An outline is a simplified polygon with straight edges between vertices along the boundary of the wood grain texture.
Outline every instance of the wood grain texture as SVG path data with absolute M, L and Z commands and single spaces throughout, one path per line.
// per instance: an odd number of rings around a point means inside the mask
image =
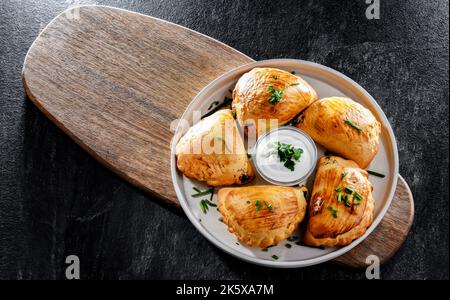
M 404 242 L 409 232 L 413 222 L 414 216 L 414 205 L 413 196 L 406 182 L 403 177 L 399 176 L 398 182 L 394 198 L 388 211 L 374 232 L 373 232 L 359 245 L 344 255 L 334 260 L 334 262 L 355 268 L 362 268 L 367 267 L 366 262 L 366 258 L 370 255 L 377 255 L 381 263 L 384 263 L 394 255 Z
M 30 49 L 25 60 L 22 77 L 27 94 L 36 106 L 82 147 L 99 161 L 126 180 L 174 206 L 179 206 L 170 178 L 170 142 L 172 135 L 170 123 L 180 116 L 195 95 L 212 80 L 229 70 L 254 60 L 215 40 L 180 26 L 139 14 L 107 7 L 85 6 L 79 8 L 79 20 L 67 18 L 71 13 L 63 13 L 49 24 Z M 402 244 L 410 228 L 413 217 L 413 198 L 406 183 L 400 178 L 395 198 L 389 211 L 375 232 L 364 242 L 352 251 L 335 261 L 353 267 L 364 267 L 367 254 L 376 254 L 385 262 Z
M 238 66 L 251 62 L 250 58 L 228 46 L 184 27 L 143 15 L 113 8 L 96 6 L 84 6 L 79 8 L 79 12 L 69 11 L 55 18 L 40 35 L 28 52 L 24 65 L 22 77 L 26 92 L 36 106 L 81 146 L 103 164 L 131 183 L 175 206 L 179 206 L 172 184 L 170 173 L 170 142 L 172 135 L 170 128 L 171 122 L 180 117 L 187 105 L 201 89 L 218 76 Z M 79 14 L 79 19 L 69 18 Z

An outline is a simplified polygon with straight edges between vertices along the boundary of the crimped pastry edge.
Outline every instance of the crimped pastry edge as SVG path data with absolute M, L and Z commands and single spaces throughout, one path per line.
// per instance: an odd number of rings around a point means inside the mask
M 297 229 L 299 225 L 305 218 L 308 207 L 307 202 L 304 210 L 297 214 L 294 219 L 285 230 L 283 235 L 278 235 L 270 239 L 266 238 L 259 241 L 255 241 L 250 239 L 245 239 L 244 235 L 235 229 L 231 223 L 226 213 L 225 205 L 223 201 L 218 201 L 218 209 L 221 214 L 223 218 L 222 222 L 227 226 L 229 232 L 235 234 L 239 241 L 246 245 L 251 247 L 255 247 L 266 248 L 270 246 L 277 245 L 281 241 L 286 239 Z M 303 192 L 306 191 L 308 192 L 307 188 L 303 186 L 298 188 L 298 195 L 301 197 L 300 200 L 307 201 L 304 199 Z M 227 193 L 222 197 L 226 200 L 227 195 L 233 188 L 224 188 L 219 190 L 218 195 L 222 193 Z M 217 199 L 221 199 L 220 195 Z

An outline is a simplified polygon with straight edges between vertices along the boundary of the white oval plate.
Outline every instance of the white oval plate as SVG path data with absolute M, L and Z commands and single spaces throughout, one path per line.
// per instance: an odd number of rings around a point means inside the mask
M 230 254 L 243 260 L 260 265 L 283 268 L 304 267 L 324 262 L 335 258 L 347 252 L 363 241 L 379 224 L 389 207 L 393 197 L 397 183 L 398 173 L 398 157 L 396 141 L 391 127 L 385 115 L 374 99 L 358 84 L 346 76 L 332 69 L 318 64 L 300 60 L 288 59 L 276 59 L 256 62 L 235 69 L 223 75 L 212 82 L 199 93 L 187 108 L 182 117 L 192 125 L 193 111 L 200 109 L 204 115 L 213 101 L 222 102 L 225 96 L 230 97 L 230 92 L 239 78 L 254 67 L 273 67 L 289 71 L 293 71 L 304 79 L 317 91 L 319 99 L 331 96 L 346 96 L 351 98 L 370 109 L 382 125 L 382 133 L 378 153 L 368 169 L 386 174 L 385 178 L 370 176 L 370 180 L 374 186 L 375 214 L 374 222 L 363 236 L 344 247 L 321 249 L 297 245 L 292 242 L 285 241 L 265 252 L 260 249 L 247 247 L 241 244 L 233 234 L 228 232 L 226 227 L 219 219 L 220 213 L 212 206 L 207 214 L 203 214 L 199 206 L 200 199 L 191 197 L 194 192 L 193 187 L 195 186 L 203 190 L 207 188 L 206 184 L 187 178 L 176 169 L 175 145 L 187 129 L 182 126 L 178 125 L 171 146 L 171 174 L 176 194 L 185 213 L 201 234 L 218 247 Z M 319 158 L 324 155 L 324 149 L 318 145 Z M 258 177 L 252 184 L 266 183 Z M 286 243 L 292 244 L 291 248 L 284 247 Z M 278 260 L 273 260 L 272 255 L 279 256 Z M 215 194 L 212 202 L 218 203 Z M 310 190 L 312 180 L 307 184 Z

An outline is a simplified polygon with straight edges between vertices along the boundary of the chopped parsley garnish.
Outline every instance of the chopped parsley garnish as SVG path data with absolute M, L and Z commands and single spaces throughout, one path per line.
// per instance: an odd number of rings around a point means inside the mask
M 256 211 L 259 212 L 263 206 L 259 200 L 257 200 L 255 201 Z
M 221 222 L 223 222 L 223 217 L 219 217 L 218 220 Z
M 281 162 L 284 162 L 284 166 L 289 169 L 289 170 L 294 171 L 295 167 L 295 161 L 298 161 L 303 153 L 303 149 L 294 147 L 290 144 L 288 144 L 277 142 L 276 147 L 277 153 Z
M 330 204 L 327 208 L 335 219 L 338 218 L 338 210 L 332 206 Z
M 204 199 L 202 200 L 201 200 L 199 204 L 201 209 L 204 214 L 206 214 L 209 209 L 210 205 L 212 207 L 216 207 L 217 205 L 208 200 Z
M 295 82 L 289 85 L 292 86 L 296 86 L 300 84 L 301 83 Z
M 369 170 L 366 170 L 368 174 L 369 173 L 371 175 L 376 176 L 381 178 L 385 178 L 387 176 L 385 175 L 384 174 Z
M 359 126 L 354 123 L 350 120 L 347 119 L 343 121 L 348 125 L 361 132 L 364 130 Z
M 273 211 L 273 207 L 271 203 L 270 205 L 267 201 L 264 200 L 260 201 L 261 200 L 257 200 L 255 201 L 256 211 L 258 212 L 262 209 L 264 205 L 266 206 L 269 212 L 271 212 Z M 249 203 L 248 200 L 247 203 Z
M 286 248 L 290 249 L 292 246 L 291 244 L 287 243 L 285 245 Z
M 360 205 L 360 201 L 364 200 L 363 199 L 363 197 L 360 193 L 359 194 L 356 190 L 353 195 L 353 204 L 354 206 L 358 206 Z
M 295 162 L 291 160 L 289 160 L 285 162 L 284 165 L 287 168 L 292 171 L 294 171 L 295 167 Z
M 271 212 L 272 212 L 273 209 L 272 204 L 268 204 L 265 200 L 263 201 L 270 213 Z
M 346 192 L 344 193 L 351 195 L 353 192 L 353 190 L 348 187 L 345 187 L 344 191 Z
M 270 85 L 268 86 L 269 90 L 268 94 L 271 94 L 271 96 L 268 101 L 269 101 L 270 104 L 277 104 L 281 99 L 283 95 L 285 88 L 283 88 L 279 91 L 276 90 L 274 86 L 275 85 Z
M 272 257 L 274 260 L 278 260 L 280 258 L 276 255 L 272 255 Z
M 349 202 L 349 199 L 347 195 L 343 197 L 343 199 L 345 206 L 350 207 L 352 206 L 352 203 Z
M 354 193 L 354 198 L 355 198 L 359 200 L 363 200 L 363 196 L 359 193 L 356 191 Z
M 345 172 L 341 174 L 341 180 L 345 178 L 346 177 L 348 173 L 346 172 Z
M 267 252 L 268 252 L 269 248 L 264 248 L 260 251 Z
M 337 199 L 338 203 L 341 203 L 342 201 L 342 193 L 340 193 L 337 195 Z
M 341 192 L 342 191 L 342 187 L 338 187 L 338 188 L 334 190 L 337 192 Z
M 198 192 L 195 194 L 190 195 L 195 198 L 197 197 L 204 196 L 210 194 L 211 194 L 215 191 L 214 190 L 213 188 L 207 189 L 209 190 L 202 191 L 195 187 L 193 189 Z

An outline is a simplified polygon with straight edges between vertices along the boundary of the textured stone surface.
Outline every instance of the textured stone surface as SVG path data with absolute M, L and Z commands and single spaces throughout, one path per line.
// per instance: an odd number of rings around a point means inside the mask
M 25 97 L 20 77 L 23 60 L 29 47 L 39 32 L 57 14 L 67 8 L 70 1 L 39 0 L 35 1 L 5 0 L 0 4 L 0 279 L 64 278 L 65 256 L 76 253 L 81 258 L 82 278 L 196 279 L 302 279 L 365 278 L 364 271 L 350 270 L 330 264 L 294 270 L 274 270 L 244 263 L 221 252 L 204 239 L 181 213 L 168 210 L 153 201 L 146 195 L 118 178 L 90 157 L 40 113 Z M 387 279 L 449 279 L 449 245 L 448 166 L 449 160 L 448 103 L 448 1 L 394 0 L 381 0 L 381 20 L 365 19 L 365 0 L 345 1 L 181 1 L 107 0 L 79 2 L 102 4 L 125 8 L 178 23 L 218 39 L 256 59 L 289 57 L 313 61 L 335 68 L 357 81 L 375 97 L 389 118 L 398 139 L 401 173 L 409 183 L 415 197 L 416 217 L 412 230 L 404 246 L 381 270 L 381 277 Z

